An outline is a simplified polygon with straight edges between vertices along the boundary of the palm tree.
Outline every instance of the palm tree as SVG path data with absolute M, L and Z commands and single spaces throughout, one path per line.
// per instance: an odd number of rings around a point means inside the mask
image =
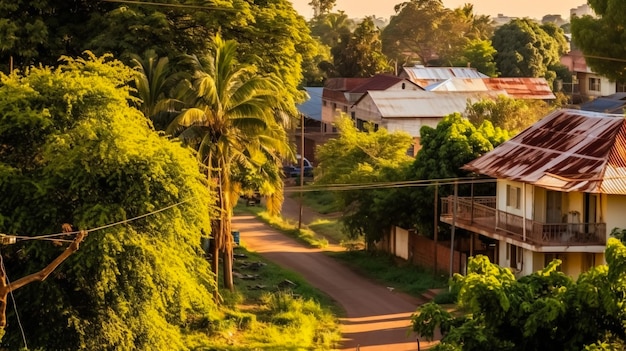
M 218 250 L 224 254 L 224 287 L 233 290 L 232 265 L 233 253 L 231 227 L 232 211 L 242 182 L 234 176 L 243 172 L 253 173 L 261 179 L 264 193 L 272 198 L 281 198 L 282 186 L 280 179 L 280 160 L 290 152 L 285 131 L 279 121 L 284 115 L 281 111 L 292 111 L 283 104 L 281 97 L 283 90 L 276 79 L 259 75 L 253 65 L 238 65 L 235 41 L 225 41 L 219 36 L 215 36 L 213 53 L 204 62 L 195 57 L 190 58 L 195 69 L 194 75 L 181 90 L 181 98 L 187 106 L 171 123 L 166 131 L 177 134 L 181 139 L 198 150 L 198 157 L 206 167 L 208 179 L 217 187 L 219 215 L 212 228 L 215 243 L 213 253 L 213 269 L 216 274 L 218 270 Z
M 171 122 L 175 115 L 175 107 L 181 103 L 170 96 L 177 83 L 186 77 L 184 72 L 175 72 L 168 57 L 159 57 L 154 50 L 147 50 L 142 57 L 136 55 L 132 55 L 131 64 L 137 73 L 135 76 L 135 87 L 139 98 L 138 107 L 146 117 L 150 119 L 157 130 L 164 130 Z

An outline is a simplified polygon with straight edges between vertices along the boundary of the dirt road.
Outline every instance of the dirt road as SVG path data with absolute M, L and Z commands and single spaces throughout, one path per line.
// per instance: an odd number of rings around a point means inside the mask
M 299 273 L 310 283 L 336 300 L 346 310 L 346 317 L 341 319 L 343 339 L 340 350 L 382 351 L 387 350 L 398 351 L 418 350 L 415 335 L 407 334 L 410 316 L 422 301 L 375 283 L 359 275 L 326 255 L 320 249 L 309 249 L 260 222 L 251 215 L 234 217 L 233 227 L 240 231 L 243 244 L 249 249 L 258 252 L 275 263 Z M 421 341 L 422 349 L 429 344 Z M 296 214 L 299 212 L 296 202 Z M 286 206 L 294 206 L 287 202 Z

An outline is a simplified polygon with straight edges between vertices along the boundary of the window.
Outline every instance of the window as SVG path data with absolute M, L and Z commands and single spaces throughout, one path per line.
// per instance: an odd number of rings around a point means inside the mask
M 343 107 L 343 112 L 347 113 L 348 111 L 348 107 L 346 106 Z
M 589 90 L 592 91 L 601 91 L 601 79 L 599 78 L 589 78 Z
M 520 209 L 521 207 L 520 202 L 521 204 L 520 198 L 521 200 L 521 191 L 520 187 L 513 186 L 509 185 L 507 185 L 507 194 L 506 203 L 507 207 L 515 208 L 516 209 Z
M 626 92 L 626 83 L 622 82 L 616 82 L 616 92 Z
M 515 245 L 507 244 L 507 258 L 509 261 L 509 266 L 514 269 L 517 270 L 522 270 L 523 266 L 523 248 Z
M 323 106 L 327 106 L 327 101 L 325 100 L 321 101 L 323 102 Z

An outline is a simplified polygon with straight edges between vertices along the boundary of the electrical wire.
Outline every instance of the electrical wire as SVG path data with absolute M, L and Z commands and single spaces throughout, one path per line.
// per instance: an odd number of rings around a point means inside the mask
M 13 306 L 15 312 L 18 325 L 21 332 L 25 349 L 28 350 L 28 346 L 26 338 L 25 333 L 18 311 L 15 296 L 14 298 L 13 292 L 11 289 L 9 293 L 10 294 Z M 6 272 L 2 254 L 0 252 L 0 268 L 2 271 L 6 280 L 6 282 L 9 286 L 11 285 L 10 280 Z
M 98 227 L 86 230 L 87 233 L 96 231 L 131 222 L 140 219 L 165 211 L 174 207 L 179 206 L 185 203 L 199 200 L 196 198 L 190 198 L 154 211 L 141 215 L 128 219 L 108 224 Z M 51 239 L 60 236 L 65 236 L 70 235 L 77 234 L 81 231 L 74 231 L 68 232 L 51 234 L 36 236 L 13 236 L 21 241 L 30 240 L 42 240 L 63 241 L 67 241 L 71 242 L 71 240 Z
M 145 1 L 121 0 L 100 0 L 103 2 L 119 3 L 137 5 L 144 5 L 165 7 L 193 9 L 208 10 L 233 11 L 237 11 L 232 8 L 226 8 L 214 6 L 189 5 L 181 4 L 174 4 Z

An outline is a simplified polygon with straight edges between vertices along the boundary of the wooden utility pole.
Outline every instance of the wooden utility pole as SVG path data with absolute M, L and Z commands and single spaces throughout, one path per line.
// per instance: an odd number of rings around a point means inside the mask
M 78 250 L 80 244 L 88 233 L 85 231 L 80 231 L 74 240 L 67 249 L 47 266 L 40 271 L 21 278 L 14 282 L 9 284 L 7 282 L 6 273 L 3 266 L 0 267 L 0 328 L 4 328 L 6 325 L 6 307 L 8 294 L 32 282 L 45 280 L 57 267 L 73 253 Z

